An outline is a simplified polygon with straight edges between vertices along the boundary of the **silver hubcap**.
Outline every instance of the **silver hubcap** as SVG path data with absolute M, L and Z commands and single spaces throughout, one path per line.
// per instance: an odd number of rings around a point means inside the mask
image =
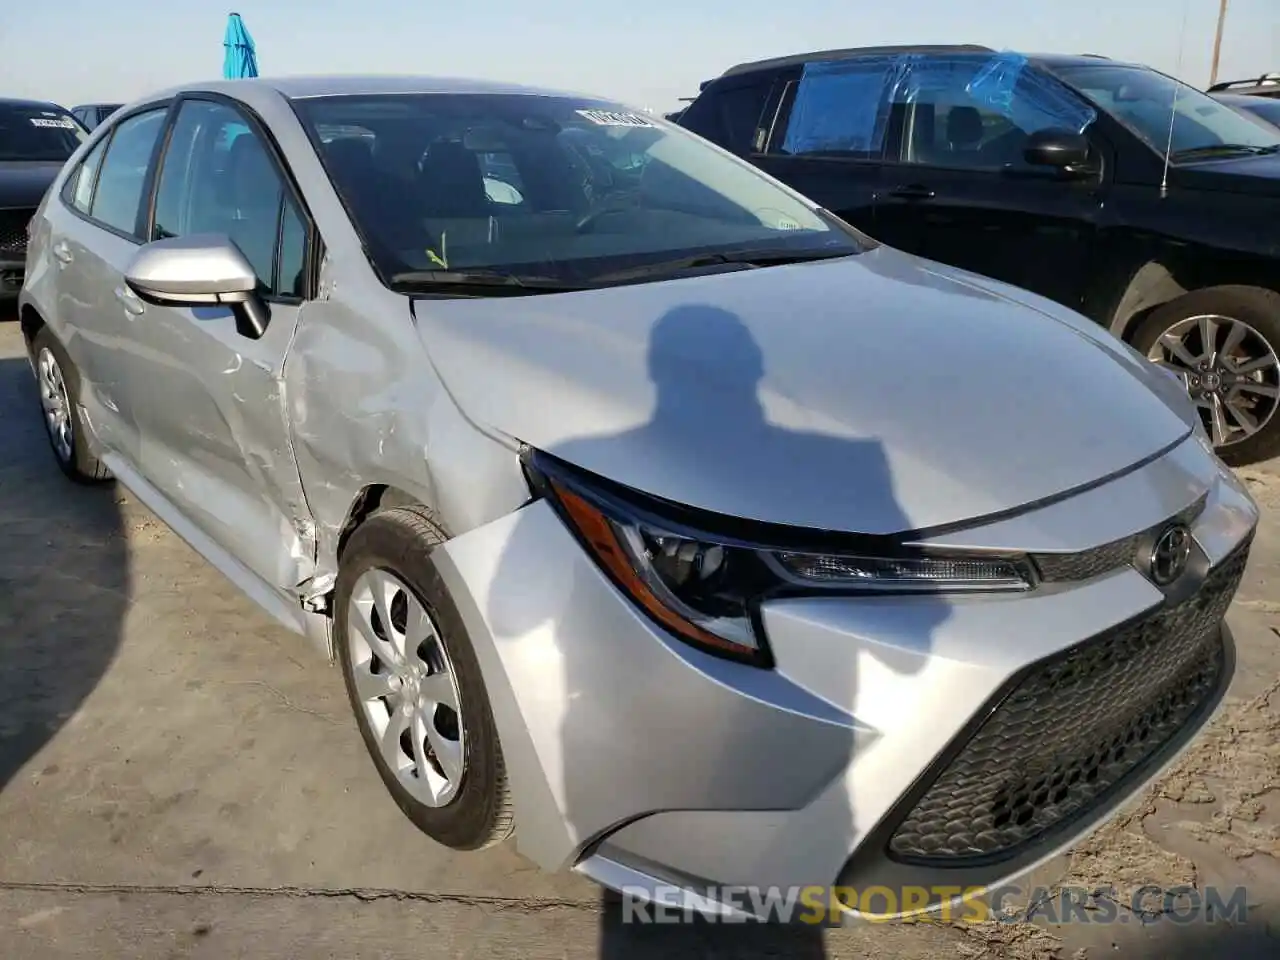
M 47 430 L 57 454 L 65 463 L 71 461 L 73 448 L 73 430 L 71 408 L 63 377 L 57 359 L 47 347 L 40 351 L 37 362 L 40 397 Z
M 1215 447 L 1230 446 L 1256 434 L 1272 420 L 1280 403 L 1280 362 L 1272 345 L 1252 326 L 1242 321 L 1217 315 L 1203 315 L 1187 318 L 1168 328 L 1148 352 L 1148 358 L 1175 372 L 1181 379 L 1198 408 Z
M 423 805 L 438 807 L 448 804 L 458 792 L 465 766 L 465 746 L 459 694 L 452 665 L 435 624 L 423 605 L 400 579 L 385 570 L 373 569 L 363 574 L 355 583 L 348 612 L 348 643 L 357 696 L 379 746 L 381 757 L 405 788 Z

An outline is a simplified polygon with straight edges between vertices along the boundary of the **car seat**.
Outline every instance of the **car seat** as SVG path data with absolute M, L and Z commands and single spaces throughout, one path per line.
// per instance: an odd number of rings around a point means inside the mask
M 946 125 L 946 136 L 950 150 L 953 154 L 974 152 L 978 150 L 984 137 L 984 128 L 980 112 L 973 106 L 953 106 L 948 113 Z

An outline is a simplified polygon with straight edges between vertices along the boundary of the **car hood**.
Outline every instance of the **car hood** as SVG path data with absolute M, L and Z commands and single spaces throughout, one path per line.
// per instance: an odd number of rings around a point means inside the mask
M 36 208 L 64 165 L 60 162 L 28 161 L 0 161 L 0 208 Z
M 1188 189 L 1221 192 L 1242 193 L 1270 196 L 1280 196 L 1280 154 L 1236 157 L 1193 164 L 1171 170 L 1170 181 L 1172 185 Z
M 1152 457 L 1189 434 L 1194 412 L 1177 382 L 1082 317 L 1024 292 L 882 247 L 854 257 L 554 295 L 415 301 L 412 307 L 426 352 L 458 406 L 477 426 L 533 446 L 593 473 L 670 501 L 744 519 L 869 534 L 924 530 L 1006 511 L 1088 485 Z

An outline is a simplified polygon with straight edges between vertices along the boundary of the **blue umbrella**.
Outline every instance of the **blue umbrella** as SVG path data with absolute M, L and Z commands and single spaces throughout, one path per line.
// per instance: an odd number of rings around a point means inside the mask
M 223 76 L 227 79 L 249 78 L 258 76 L 258 70 L 255 44 L 239 13 L 230 13 L 224 37 L 224 53 Z

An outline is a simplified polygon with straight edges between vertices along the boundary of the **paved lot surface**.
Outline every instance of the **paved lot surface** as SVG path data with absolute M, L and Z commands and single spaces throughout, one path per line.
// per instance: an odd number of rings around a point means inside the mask
M 150 515 L 118 489 L 75 489 L 55 470 L 41 429 L 16 322 L 0 318 L 0 958 L 63 958 L 485 958 L 777 957 L 1030 958 L 1068 957 L 1275 958 L 1280 950 L 1280 696 L 1280 473 L 1245 471 L 1268 515 L 1232 620 L 1240 650 L 1240 673 L 1230 707 L 1180 768 L 1132 812 L 1032 879 L 1030 886 L 1246 885 L 1253 909 L 1246 925 L 1146 921 L 1122 909 L 1117 923 L 1036 923 L 897 925 L 826 931 L 723 927 L 625 928 L 585 881 L 539 873 L 510 849 L 455 856 L 417 834 L 383 792 L 350 720 L 339 677 L 303 641 L 275 627 Z M 1105 917 L 1107 902 L 1093 901 L 1090 918 Z

